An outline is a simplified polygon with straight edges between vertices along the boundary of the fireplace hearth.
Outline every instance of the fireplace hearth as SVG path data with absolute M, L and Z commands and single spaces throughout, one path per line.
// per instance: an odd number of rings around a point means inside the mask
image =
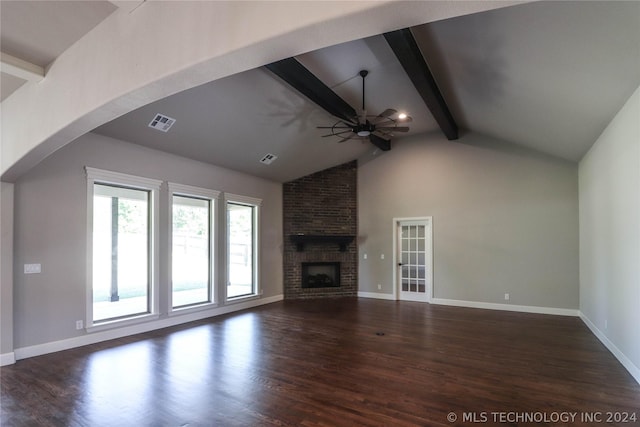
M 302 273 L 301 288 L 315 288 L 336 287 L 340 286 L 340 262 L 302 262 Z

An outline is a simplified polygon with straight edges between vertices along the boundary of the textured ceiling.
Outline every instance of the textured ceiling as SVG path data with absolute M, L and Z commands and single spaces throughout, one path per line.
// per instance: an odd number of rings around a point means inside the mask
M 107 1 L 17 1 L 1 0 L 0 5 L 0 50 L 4 53 L 43 68 L 48 66 L 69 47 L 116 10 L 116 6 Z M 0 83 L 0 92 L 3 100 L 21 86 L 26 81 L 2 72 Z
M 572 161 L 579 161 L 628 98 L 640 84 L 640 2 L 536 2 L 437 22 L 415 28 L 416 37 L 422 41 L 421 45 L 455 118 L 462 127 Z
M 338 137 L 321 137 L 329 132 L 315 127 L 332 125 L 338 121 L 263 67 L 200 86 L 145 106 L 98 128 L 96 132 L 105 135 L 279 181 L 286 181 L 360 157 L 372 155 L 378 151 L 368 142 L 353 140 L 341 143 Z M 378 114 L 389 107 L 404 111 L 414 117 L 409 135 L 438 129 L 435 122 L 382 36 L 377 36 L 369 39 L 351 42 L 302 55 L 298 59 L 354 108 L 361 110 L 362 81 L 358 73 L 362 68 L 371 71 L 366 80 L 366 108 L 370 114 Z M 148 124 L 157 112 L 176 119 L 176 123 L 167 134 L 150 128 Z M 267 153 L 275 154 L 279 158 L 268 167 L 258 162 Z
M 414 27 L 413 32 L 460 127 L 568 160 L 578 162 L 640 82 L 640 2 L 540 2 L 520 5 L 450 19 Z M 146 106 L 98 128 L 95 132 L 280 181 L 286 181 L 343 162 L 379 154 L 371 144 L 352 141 L 339 144 L 336 137 L 323 138 L 316 126 L 332 124 L 336 120 L 264 69 L 260 68 L 201 86 Z M 414 119 L 409 133 L 396 135 L 392 141 L 401 144 L 404 137 L 438 130 L 437 125 L 383 37 L 378 36 L 330 47 L 302 55 L 296 58 L 358 111 L 361 106 L 361 81 L 357 71 L 367 68 L 366 109 L 374 115 L 389 107 L 408 112 Z M 178 119 L 170 133 L 163 134 L 148 128 L 147 124 L 157 112 Z M 262 165 L 258 161 L 266 152 L 280 156 L 271 166 Z
M 411 28 L 461 131 L 469 130 L 574 162 L 580 159 L 640 83 L 640 2 L 531 2 L 439 21 Z M 363 160 L 380 154 L 370 143 L 351 140 L 340 144 L 335 137 L 322 137 L 326 132 L 315 127 L 332 125 L 336 120 L 263 67 L 205 84 L 142 107 L 96 129 L 97 133 L 278 181 L 285 181 L 357 158 Z M 366 82 L 366 110 L 373 115 L 389 107 L 408 112 L 414 119 L 409 133 L 394 135 L 393 144 L 401 144 L 403 138 L 440 130 L 382 35 L 361 39 L 300 55 L 297 59 L 357 110 L 361 108 L 362 85 L 358 73 L 362 68 L 371 71 Z M 46 68 L 67 47 L 109 15 L 116 8 L 110 2 L 16 2 L 0 1 L 2 20 L 2 51 Z M 168 133 L 159 132 L 146 126 L 157 112 L 178 120 Z M 268 152 L 279 157 L 269 166 L 258 162 Z M 21 82 L 6 80 L 3 74 L 2 89 L 18 87 Z
M 43 67 L 48 65 L 65 50 L 103 20 L 115 10 L 116 6 L 107 1 L 13 1 L 1 0 L 0 5 L 0 35 L 2 52 L 9 54 L 36 65 Z

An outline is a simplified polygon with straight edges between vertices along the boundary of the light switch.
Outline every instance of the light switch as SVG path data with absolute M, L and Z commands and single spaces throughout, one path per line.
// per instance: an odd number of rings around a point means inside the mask
M 37 274 L 41 273 L 41 264 L 37 263 L 38 264 L 24 264 L 24 274 Z

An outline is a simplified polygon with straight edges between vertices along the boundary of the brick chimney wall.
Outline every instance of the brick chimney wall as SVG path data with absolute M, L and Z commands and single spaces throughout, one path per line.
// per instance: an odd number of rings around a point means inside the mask
M 284 299 L 357 296 L 357 264 L 358 260 L 356 239 L 357 231 L 357 162 L 353 161 L 309 175 L 283 184 L 284 275 Z M 314 288 L 301 288 L 301 262 L 341 262 L 340 287 Z M 347 246 L 346 250 L 342 253 L 336 243 L 306 243 L 303 251 L 298 251 L 288 236 L 301 233 L 315 235 L 331 235 L 354 236 L 354 240 Z

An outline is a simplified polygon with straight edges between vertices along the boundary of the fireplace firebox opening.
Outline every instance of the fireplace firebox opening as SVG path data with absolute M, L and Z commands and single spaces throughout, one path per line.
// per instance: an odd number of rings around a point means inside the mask
M 313 288 L 336 287 L 340 286 L 340 262 L 302 262 L 302 275 L 301 288 Z

